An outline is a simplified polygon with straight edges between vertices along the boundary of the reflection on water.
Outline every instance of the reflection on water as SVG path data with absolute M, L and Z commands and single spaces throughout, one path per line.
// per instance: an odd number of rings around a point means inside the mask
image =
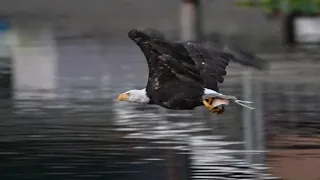
M 35 99 L 20 101 L 2 100 L 1 108 L 0 135 L 1 146 L 0 151 L 1 160 L 0 169 L 0 179 L 118 179 L 195 179 L 242 179 L 255 178 L 264 179 L 270 176 L 262 172 L 266 168 L 262 165 L 247 164 L 243 157 L 242 142 L 227 141 L 225 136 L 215 135 L 213 130 L 201 111 L 169 111 L 156 107 L 147 107 L 139 105 L 123 103 L 113 103 L 113 99 L 103 99 L 87 101 L 82 101 L 74 99 L 46 100 Z

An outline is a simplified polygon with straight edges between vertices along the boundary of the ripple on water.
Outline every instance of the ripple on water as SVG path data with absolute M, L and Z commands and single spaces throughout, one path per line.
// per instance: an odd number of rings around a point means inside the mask
M 0 125 L 0 140 L 1 144 L 0 155 L 3 160 L 0 166 L 2 170 L 1 179 L 22 178 L 42 179 L 46 178 L 61 179 L 139 179 L 143 177 L 148 177 L 153 180 L 155 176 L 169 179 L 161 174 L 167 174 L 173 162 L 174 167 L 179 167 L 177 172 L 185 175 L 190 170 L 191 176 L 196 179 L 222 179 L 253 178 L 262 175 L 260 171 L 266 167 L 261 165 L 260 169 L 254 165 L 245 163 L 242 150 L 233 147 L 241 147 L 242 142 L 225 141 L 225 135 L 214 135 L 212 129 L 200 116 L 185 112 L 181 113 L 161 111 L 156 107 L 145 109 L 140 106 L 123 106 L 106 102 L 66 103 L 51 102 L 47 105 L 43 105 L 44 102 L 27 100 L 27 102 L 19 102 L 19 106 L 9 109 L 0 109 L 0 113 L 5 115 L 6 119 L 1 119 Z M 190 162 L 185 159 L 189 158 Z

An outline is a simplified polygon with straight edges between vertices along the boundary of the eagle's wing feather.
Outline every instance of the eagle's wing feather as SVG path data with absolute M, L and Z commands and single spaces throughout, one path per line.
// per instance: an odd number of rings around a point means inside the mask
M 149 76 L 147 84 L 147 89 L 157 90 L 165 86 L 163 82 L 183 81 L 191 84 L 197 86 L 203 86 L 203 81 L 199 73 L 195 68 L 195 63 L 191 60 L 182 62 L 173 57 L 182 58 L 188 54 L 187 50 L 185 55 L 180 55 L 176 49 L 183 48 L 185 47 L 178 45 L 173 48 L 168 48 L 168 46 L 164 46 L 153 43 L 156 40 L 161 40 L 164 42 L 168 42 L 163 38 L 161 37 L 157 31 L 147 31 L 131 30 L 128 35 L 131 39 L 138 45 L 145 56 L 147 61 L 149 72 Z M 180 64 L 183 63 L 183 65 Z
M 189 78 L 187 79 L 194 79 L 195 82 L 203 82 L 203 87 L 210 88 L 208 89 L 218 90 L 217 82 L 223 83 L 223 77 L 226 73 L 225 69 L 229 62 L 230 57 L 228 54 L 221 51 L 216 51 L 210 50 L 204 46 L 201 46 L 201 44 L 189 43 L 182 43 L 172 42 L 158 39 L 154 39 L 149 42 L 154 50 L 163 56 L 173 69 L 184 69 L 190 73 L 183 74 Z M 191 75 L 197 74 L 202 79 L 196 79 Z
M 193 60 L 196 64 L 198 70 L 205 83 L 205 87 L 210 89 L 217 90 L 218 90 L 218 87 L 217 83 L 223 83 L 224 79 L 224 77 L 223 76 L 227 74 L 226 69 L 227 65 L 228 65 L 231 58 L 231 56 L 227 53 L 218 49 L 216 49 L 212 47 L 208 47 L 207 45 L 199 43 L 185 42 L 186 43 L 182 43 L 189 53 L 189 55 Z
M 149 29 L 147 30 L 133 30 L 129 32 L 129 36 L 142 50 L 147 60 L 149 69 L 149 77 L 152 76 L 155 78 L 161 77 L 162 81 L 163 82 L 172 78 L 183 81 L 191 82 L 195 84 L 200 85 L 206 88 L 218 91 L 218 82 L 221 83 L 225 80 L 223 76 L 227 74 L 226 68 L 230 61 L 232 60 L 244 65 L 248 65 L 259 69 L 263 69 L 266 67 L 267 63 L 249 52 L 237 49 L 232 49 L 227 46 L 223 47 L 219 46 L 218 44 L 193 42 L 185 42 L 171 41 L 167 39 L 156 30 Z
M 183 63 L 181 64 L 179 60 L 176 59 L 171 56 L 164 54 L 159 56 L 160 59 L 165 62 L 170 66 L 171 71 L 178 79 L 191 84 L 192 85 L 200 86 L 202 87 L 204 86 L 204 82 L 202 78 L 198 72 L 190 69 L 187 65 Z

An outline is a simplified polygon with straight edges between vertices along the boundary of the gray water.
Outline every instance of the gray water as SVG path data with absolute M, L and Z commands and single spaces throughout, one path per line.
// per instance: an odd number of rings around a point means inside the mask
M 127 89 L 144 87 L 147 73 L 147 67 L 140 52 L 134 45 L 128 48 L 122 47 L 108 47 L 106 51 L 99 48 L 75 47 L 70 51 L 61 47 L 58 65 L 57 83 L 60 89 L 54 92 L 59 95 L 52 99 L 47 99 L 42 95 L 47 92 L 30 90 L 27 93 L 29 99 L 20 100 L 8 98 L 1 98 L 0 109 L 0 179 L 124 179 L 153 179 L 157 180 L 186 179 L 272 179 L 267 173 L 266 165 L 246 163 L 245 157 L 241 111 L 241 107 L 233 105 L 228 106 L 226 113 L 220 116 L 212 115 L 204 108 L 200 107 L 193 111 L 170 111 L 158 107 L 115 102 L 117 95 Z M 320 105 L 316 101 L 319 97 L 315 90 L 319 87 L 316 80 L 305 84 L 306 90 L 301 91 L 301 86 L 295 81 L 290 82 L 285 78 L 293 76 L 281 72 L 286 68 L 280 67 L 280 75 L 274 74 L 275 70 L 264 78 L 265 86 L 262 93 L 264 100 L 264 118 L 278 123 L 292 121 L 298 118 L 305 122 L 304 116 L 317 125 L 311 129 L 308 125 L 304 127 L 305 132 L 318 132 L 318 112 L 315 108 Z M 241 97 L 242 91 L 241 77 L 231 69 L 220 87 L 221 92 Z M 302 77 L 300 71 L 294 72 L 301 80 L 309 80 L 313 75 Z M 296 128 L 297 123 L 281 123 L 285 125 L 293 125 L 292 129 L 299 131 L 303 128 Z M 292 107 L 293 102 L 302 100 L 307 103 Z M 6 91 L 0 95 L 6 97 L 10 91 Z M 310 103 L 313 103 L 314 111 L 310 112 Z M 14 95 L 26 93 L 14 91 Z M 253 151 L 258 156 L 264 153 Z M 315 92 L 310 95 L 303 92 Z M 74 68 L 76 63 L 80 68 Z M 309 109 L 308 112 L 299 111 Z M 301 68 L 307 71 L 311 69 Z M 288 92 L 282 89 L 287 88 Z
M 212 124 L 213 120 L 205 116 L 204 110 L 200 108 L 195 111 L 169 111 L 156 107 L 114 102 L 114 97 L 89 100 L 73 99 L 59 99 L 49 100 L 36 98 L 25 100 L 2 99 L 0 111 L 1 116 L 0 125 L 0 154 L 1 158 L 0 169 L 0 179 L 7 179 L 151 179 L 222 179 L 257 178 L 262 179 L 270 176 L 261 173 L 265 169 L 263 165 L 254 165 L 246 163 L 244 159 L 243 145 L 241 141 L 231 141 L 226 139 L 227 134 L 217 134 Z

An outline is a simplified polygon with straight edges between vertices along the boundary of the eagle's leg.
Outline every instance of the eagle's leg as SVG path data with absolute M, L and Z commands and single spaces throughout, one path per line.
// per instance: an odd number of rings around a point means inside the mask
M 207 102 L 212 106 L 212 105 L 214 98 L 209 98 Z
M 203 99 L 202 102 L 206 108 L 210 110 L 210 112 L 212 108 L 213 110 L 213 107 L 205 100 L 207 99 Z
M 213 113 L 222 114 L 224 112 L 224 108 L 214 107 L 211 105 L 214 99 L 215 98 L 209 98 L 208 101 L 204 99 L 203 98 L 202 102 L 207 109 L 209 109 L 209 111 Z

